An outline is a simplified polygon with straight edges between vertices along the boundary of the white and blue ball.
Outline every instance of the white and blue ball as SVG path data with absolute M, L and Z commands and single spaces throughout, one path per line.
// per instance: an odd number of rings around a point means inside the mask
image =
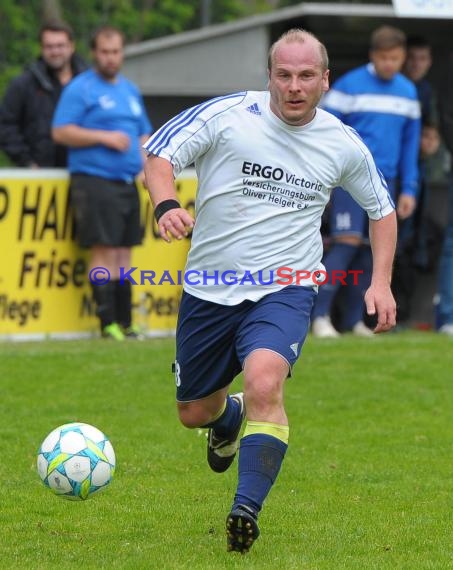
M 57 495 L 68 499 L 79 500 L 84 500 L 108 486 L 112 479 L 115 471 L 116 461 L 114 450 L 108 438 L 97 428 L 85 423 L 68 423 L 53 430 L 44 440 L 39 449 L 37 460 L 37 470 L 44 484 Z

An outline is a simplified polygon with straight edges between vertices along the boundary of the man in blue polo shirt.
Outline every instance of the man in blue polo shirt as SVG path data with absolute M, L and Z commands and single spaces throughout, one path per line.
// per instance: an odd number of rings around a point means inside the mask
M 71 176 L 71 198 L 76 217 L 78 237 L 81 247 L 90 248 L 90 270 L 96 267 L 105 268 L 110 274 L 110 280 L 102 286 L 93 284 L 93 293 L 103 336 L 120 340 L 138 335 L 131 322 L 131 284 L 127 281 L 123 283 L 119 280 L 119 267 L 130 267 L 132 246 L 140 244 L 142 240 L 138 192 L 134 180 L 142 171 L 144 158 L 141 147 L 151 133 L 151 126 L 138 88 L 120 73 L 123 58 L 124 38 L 120 30 L 105 25 L 94 33 L 91 46 L 94 62 L 94 68 L 82 73 L 64 90 L 54 116 L 52 133 L 55 141 L 68 146 L 68 166 Z

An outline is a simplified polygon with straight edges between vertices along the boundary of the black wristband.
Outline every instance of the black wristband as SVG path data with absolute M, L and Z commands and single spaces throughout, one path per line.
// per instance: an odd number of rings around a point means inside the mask
M 168 211 L 173 209 L 180 208 L 180 205 L 178 201 L 173 199 L 169 199 L 161 202 L 155 207 L 154 214 L 156 221 L 159 222 L 159 221 L 163 214 L 164 214 Z

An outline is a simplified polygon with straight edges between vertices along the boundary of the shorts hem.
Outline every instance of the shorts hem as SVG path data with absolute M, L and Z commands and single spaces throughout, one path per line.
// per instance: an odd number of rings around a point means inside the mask
M 231 384 L 232 383 L 228 384 L 224 387 L 218 389 L 206 395 L 189 399 L 180 399 L 176 396 L 176 402 L 179 403 L 189 403 L 198 401 L 206 399 L 226 388 L 228 389 Z

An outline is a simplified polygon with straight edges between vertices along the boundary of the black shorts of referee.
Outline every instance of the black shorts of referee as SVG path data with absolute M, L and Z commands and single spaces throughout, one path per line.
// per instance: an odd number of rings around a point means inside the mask
M 79 244 L 83 248 L 89 248 L 96 245 L 102 245 L 114 247 L 130 247 L 142 244 L 143 230 L 140 223 L 140 204 L 138 192 L 135 182 L 127 182 L 119 180 L 111 180 L 101 177 L 76 173 L 71 175 L 70 190 L 70 197 L 75 216 L 76 234 Z

